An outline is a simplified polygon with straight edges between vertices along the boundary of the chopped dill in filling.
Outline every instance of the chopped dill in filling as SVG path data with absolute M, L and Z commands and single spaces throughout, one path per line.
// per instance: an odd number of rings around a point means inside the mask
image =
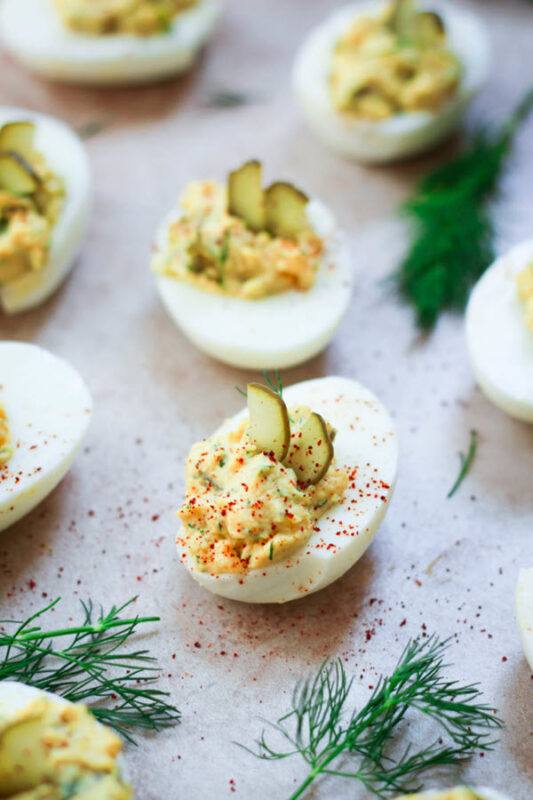
M 183 527 L 180 537 L 197 569 L 211 574 L 242 573 L 267 566 L 289 557 L 309 540 L 317 521 L 332 507 L 342 502 L 348 483 L 348 470 L 330 465 L 321 479 L 313 485 L 299 485 L 294 469 L 279 462 L 272 452 L 260 452 L 249 435 L 249 419 L 244 419 L 237 428 L 225 433 L 217 433 L 192 447 L 186 466 L 186 499 L 179 512 Z M 300 430 L 311 411 L 302 406 L 290 410 L 292 443 L 298 440 Z
M 518 295 L 524 306 L 524 316 L 526 327 L 533 332 L 533 263 L 528 265 L 518 274 L 516 279 Z
M 43 155 L 35 149 L 33 144 L 34 124 L 26 122 L 12 122 L 0 127 L 0 287 L 15 281 L 30 273 L 42 271 L 47 265 L 52 234 L 62 209 L 64 201 L 64 187 L 62 179 L 52 171 Z
M 301 230 L 292 237 L 274 235 L 266 230 L 252 230 L 245 220 L 228 210 L 228 193 L 225 186 L 209 181 L 189 183 L 181 199 L 182 216 L 169 226 L 165 247 L 155 254 L 152 267 L 156 273 L 190 283 L 204 290 L 221 293 L 249 300 L 253 300 L 291 290 L 307 291 L 314 285 L 323 252 L 323 241 L 310 229 Z
M 461 64 L 448 47 L 446 31 L 441 17 L 433 12 L 417 11 L 413 0 L 389 4 L 379 15 L 358 17 L 335 44 L 329 78 L 329 90 L 334 107 L 340 112 L 364 119 L 379 121 L 401 113 L 424 111 L 435 111 L 455 93 L 461 77 Z
M 54 0 L 57 9 L 66 27 L 76 32 L 98 36 L 118 34 L 127 34 L 139 36 L 148 36 L 168 32 L 174 20 L 179 13 L 196 5 L 199 0 Z
M 0 468 L 6 465 L 13 453 L 13 449 L 11 445 L 11 436 L 6 411 L 0 404 Z

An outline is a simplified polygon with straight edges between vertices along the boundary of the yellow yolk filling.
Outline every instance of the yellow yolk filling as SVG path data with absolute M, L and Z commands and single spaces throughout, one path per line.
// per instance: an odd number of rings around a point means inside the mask
M 524 304 L 524 315 L 526 326 L 533 332 L 533 262 L 527 266 L 518 274 L 516 279 L 518 295 Z
M 319 518 L 333 506 L 342 502 L 348 483 L 347 470 L 330 466 L 324 477 L 315 485 L 301 487 L 292 468 L 283 465 L 271 454 L 257 451 L 247 432 L 248 424 L 246 418 L 236 429 L 224 434 L 217 434 L 192 446 L 186 466 L 186 499 L 179 512 L 183 527 L 179 541 L 185 546 L 197 569 L 211 574 L 242 573 L 267 566 L 287 558 L 308 541 Z M 291 417 L 305 417 L 303 406 L 288 412 Z M 294 425 L 293 437 L 298 435 L 298 426 Z
M 64 188 L 62 180 L 51 171 L 42 155 L 36 152 L 26 159 L 39 179 L 39 185 L 32 196 L 23 196 L 15 194 L 0 187 L 0 287 L 16 280 L 27 273 L 41 270 L 47 265 L 51 238 L 54 226 L 58 219 L 64 202 Z
M 376 16 L 364 16 L 357 19 L 337 42 L 334 50 L 329 80 L 329 88 L 334 107 L 340 112 L 366 119 L 378 121 L 402 113 L 422 111 L 435 111 L 454 94 L 460 81 L 461 67 L 457 57 L 448 49 L 446 34 L 438 17 L 425 12 L 417 12 L 408 0 L 404 9 L 407 15 L 400 30 L 395 20 L 393 4 Z
M 227 212 L 227 191 L 222 185 L 207 181 L 191 183 L 186 189 L 180 201 L 184 214 L 170 226 L 165 251 L 157 252 L 151 268 L 157 273 L 188 282 L 204 290 L 218 292 L 250 300 L 291 290 L 305 291 L 313 287 L 323 251 L 322 239 L 310 231 L 301 232 L 295 240 L 281 239 L 263 231 L 256 233 L 248 229 L 243 220 Z
M 175 17 L 181 12 L 196 5 L 199 0 L 55 0 L 55 4 L 66 27 L 77 32 L 97 36 L 119 34 L 127 34 L 139 36 L 148 36 L 163 33 L 169 30 Z
M 65 705 L 42 696 L 32 701 L 15 715 L 3 716 L 3 709 L 0 703 L 0 797 L 15 800 L 63 800 L 68 797 L 72 800 L 130 800 L 133 796 L 131 788 L 122 781 L 117 763 L 122 747 L 121 741 L 117 735 L 97 722 L 84 706 Z
M 6 412 L 0 404 L 0 468 L 4 466 L 9 460 L 12 455 L 13 451 L 11 444 L 11 436 Z

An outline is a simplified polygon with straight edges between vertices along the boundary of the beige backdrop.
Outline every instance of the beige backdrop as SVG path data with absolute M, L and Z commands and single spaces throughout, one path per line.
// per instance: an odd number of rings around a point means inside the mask
M 0 101 L 53 113 L 76 126 L 101 119 L 108 127 L 88 143 L 96 185 L 95 208 L 84 254 L 68 283 L 43 309 L 0 323 L 1 338 L 35 341 L 70 360 L 82 372 L 95 398 L 95 416 L 85 448 L 60 488 L 33 514 L 3 534 L 0 546 L 1 617 L 27 614 L 43 604 L 43 594 L 64 596 L 61 618 L 74 618 L 79 597 L 117 603 L 139 593 L 138 612 L 160 612 L 164 622 L 148 643 L 162 661 L 165 685 L 184 714 L 182 724 L 127 751 L 128 764 L 140 799 L 286 798 L 304 770 L 298 761 L 264 765 L 231 744 L 235 739 L 249 744 L 261 729 L 260 716 L 272 718 L 286 709 L 295 679 L 336 653 L 359 678 L 357 693 L 362 701 L 379 672 L 390 669 L 408 637 L 426 629 L 455 637 L 452 674 L 464 681 L 479 681 L 508 724 L 498 747 L 484 758 L 476 757 L 462 775 L 435 776 L 440 785 L 461 779 L 505 788 L 514 800 L 528 800 L 533 795 L 532 683 L 514 626 L 513 595 L 518 567 L 533 564 L 533 429 L 502 416 L 477 391 L 466 359 L 461 318 L 445 318 L 429 342 L 418 341 L 409 309 L 402 307 L 382 284 L 402 250 L 402 228 L 391 215 L 422 172 L 445 152 L 403 166 L 367 169 L 345 162 L 324 150 L 301 123 L 288 87 L 293 52 L 307 30 L 338 4 L 328 0 L 229 0 L 218 33 L 198 68 L 187 79 L 143 89 L 104 91 L 59 87 L 39 81 L 0 55 Z M 333 345 L 319 358 L 282 376 L 286 383 L 333 372 L 356 377 L 373 389 L 394 414 L 401 441 L 400 479 L 389 515 L 370 551 L 344 579 L 317 595 L 281 608 L 245 606 L 214 598 L 195 585 L 178 563 L 174 553 L 175 513 L 183 492 L 183 463 L 190 445 L 241 406 L 234 386 L 256 376 L 224 367 L 199 353 L 176 330 L 159 303 L 147 266 L 153 229 L 189 179 L 220 176 L 251 155 L 265 160 L 267 177 L 292 179 L 330 204 L 352 238 L 357 285 L 350 311 Z M 496 58 L 491 82 L 469 118 L 505 113 L 533 78 L 533 8 L 524 0 L 479 0 L 471 4 L 490 24 Z M 500 245 L 532 234 L 533 120 L 520 140 L 503 201 Z M 479 455 L 470 476 L 453 500 L 445 500 L 472 426 L 480 431 Z M 240 109 L 209 109 L 213 92 L 243 90 L 253 102 Z M 361 798 L 364 792 L 331 779 L 310 798 Z

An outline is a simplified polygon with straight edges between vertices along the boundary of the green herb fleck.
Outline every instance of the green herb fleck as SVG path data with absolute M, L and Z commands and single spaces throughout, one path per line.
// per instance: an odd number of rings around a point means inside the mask
M 230 242 L 231 234 L 229 230 L 225 231 L 220 250 L 216 257 L 219 267 L 219 274 L 218 278 L 221 286 L 224 286 L 225 280 L 225 266 L 229 256 Z
M 507 157 L 510 153 L 515 135 L 520 125 L 533 109 L 533 87 L 526 95 L 515 111 L 497 132 L 479 131 L 465 152 L 433 171 L 420 182 L 414 196 L 406 203 L 404 210 L 413 223 L 412 243 L 395 277 L 401 293 L 414 308 L 418 325 L 425 330 L 431 330 L 443 311 L 449 309 L 463 309 L 471 288 L 494 258 L 492 222 L 487 209 L 487 202 L 496 189 Z
M 202 470 L 197 470 L 198 474 L 200 478 L 207 487 L 213 487 L 217 491 L 222 491 L 222 487 L 208 474 Z
M 462 452 L 459 453 L 460 461 L 460 470 L 456 480 L 452 487 L 448 493 L 446 498 L 451 498 L 456 492 L 469 472 L 477 453 L 478 438 L 478 434 L 476 430 L 472 429 L 470 432 L 470 443 L 468 451 L 466 455 Z
M 159 17 L 160 33 L 167 34 L 171 32 L 173 28 L 173 19 L 168 14 L 164 12 L 160 12 Z
M 271 561 L 273 560 L 274 548 L 274 543 L 272 542 L 270 543 L 269 554 L 269 560 Z
M 96 136 L 110 126 L 110 120 L 95 119 L 81 125 L 78 129 L 78 135 L 84 140 L 90 139 Z
M 449 643 L 431 637 L 422 641 L 416 640 L 408 643 L 392 675 L 381 678 L 366 705 L 360 710 L 346 711 L 353 679 L 348 679 L 341 659 L 323 664 L 316 675 L 298 684 L 294 691 L 291 709 L 270 727 L 286 742 L 279 750 L 267 743 L 264 730 L 254 749 L 243 748 L 262 760 L 279 760 L 297 754 L 308 764 L 308 774 L 298 788 L 290 793 L 290 800 L 302 797 L 318 777 L 336 776 L 363 783 L 366 791 L 383 798 L 392 794 L 419 791 L 419 775 L 434 767 L 459 764 L 480 750 L 489 750 L 494 744 L 493 731 L 503 726 L 494 709 L 480 702 L 481 693 L 476 684 L 462 685 L 443 676 L 445 651 Z M 396 756 L 393 748 L 400 734 L 404 732 L 407 712 L 416 712 L 438 724 L 439 730 L 433 742 L 417 748 L 408 745 L 402 748 L 400 756 Z
M 240 91 L 224 90 L 218 90 L 209 95 L 205 103 L 206 108 L 228 109 L 240 107 L 248 104 L 252 101 L 250 96 Z

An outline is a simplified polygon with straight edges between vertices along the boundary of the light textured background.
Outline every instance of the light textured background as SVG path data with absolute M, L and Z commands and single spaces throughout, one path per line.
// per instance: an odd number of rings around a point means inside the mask
M 435 776 L 434 782 L 443 786 L 461 778 L 505 789 L 514 800 L 528 800 L 533 794 L 532 681 L 521 652 L 513 618 L 513 594 L 518 567 L 533 564 L 533 429 L 502 416 L 477 391 L 466 358 L 461 318 L 445 318 L 429 342 L 418 341 L 409 309 L 402 307 L 382 284 L 402 253 L 403 233 L 392 213 L 424 170 L 451 149 L 402 166 L 368 169 L 342 161 L 323 149 L 302 124 L 288 89 L 293 51 L 307 30 L 338 4 L 327 0 L 229 0 L 220 29 L 198 68 L 187 79 L 145 89 L 101 91 L 54 86 L 35 79 L 0 55 L 0 101 L 54 113 L 76 126 L 97 119 L 109 126 L 88 144 L 96 182 L 96 202 L 86 247 L 71 280 L 42 310 L 0 322 L 1 338 L 35 341 L 70 360 L 85 375 L 97 406 L 87 445 L 62 485 L 37 511 L 4 534 L 0 543 L 0 617 L 26 614 L 42 606 L 44 596 L 64 596 L 62 617 L 77 615 L 78 597 L 117 603 L 139 592 L 138 611 L 160 613 L 164 621 L 148 643 L 162 661 L 166 685 L 183 713 L 182 725 L 128 750 L 127 760 L 140 799 L 286 798 L 304 772 L 298 761 L 264 765 L 231 744 L 235 739 L 249 744 L 261 728 L 258 716 L 273 718 L 287 707 L 293 682 L 328 656 L 340 654 L 359 679 L 357 693 L 362 701 L 379 672 L 390 669 L 408 637 L 426 630 L 455 638 L 452 674 L 463 681 L 481 681 L 487 700 L 498 707 L 508 726 L 494 752 L 474 759 L 463 774 Z M 357 287 L 348 317 L 327 353 L 283 376 L 285 383 L 334 372 L 356 377 L 373 389 L 394 414 L 401 442 L 400 479 L 388 518 L 367 555 L 343 580 L 317 595 L 281 608 L 243 606 L 210 596 L 191 581 L 174 555 L 175 513 L 183 492 L 183 461 L 192 442 L 209 433 L 241 404 L 233 386 L 255 376 L 225 368 L 197 352 L 172 325 L 158 301 L 147 267 L 154 227 L 189 179 L 222 175 L 250 155 L 264 158 L 268 177 L 292 179 L 329 202 L 353 240 Z M 470 115 L 471 120 L 505 113 L 521 95 L 533 73 L 533 8 L 524 0 L 480 0 L 471 4 L 489 23 L 496 59 L 491 81 Z M 501 234 L 507 243 L 532 234 L 533 120 L 519 141 L 501 204 Z M 480 431 L 479 457 L 457 497 L 445 500 L 473 426 Z M 208 109 L 210 95 L 220 89 L 245 91 L 253 103 L 235 110 Z M 360 789 L 332 780 L 309 795 L 318 798 L 363 798 Z

